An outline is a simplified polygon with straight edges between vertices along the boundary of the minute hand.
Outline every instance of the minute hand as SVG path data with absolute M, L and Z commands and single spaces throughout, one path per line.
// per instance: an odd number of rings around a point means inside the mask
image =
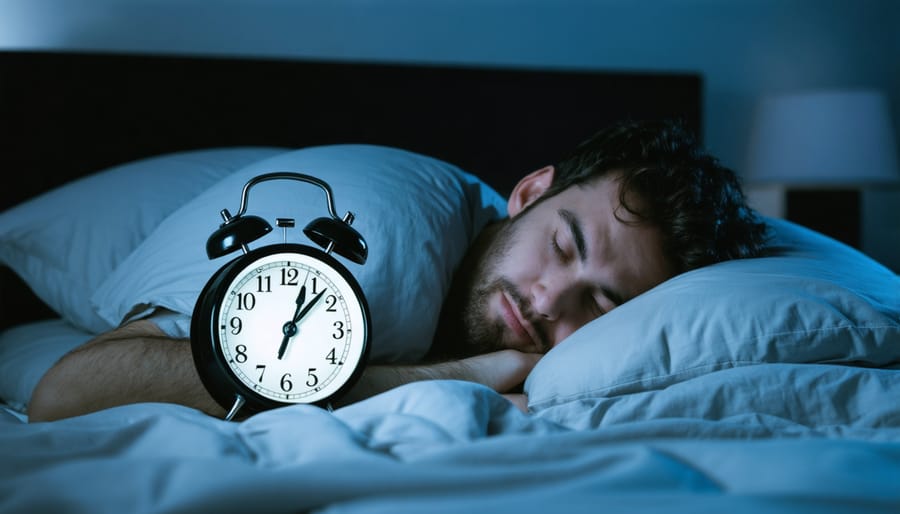
M 325 291 L 323 290 L 316 295 L 293 319 L 293 323 L 298 323 L 317 303 L 321 298 L 324 295 Z
M 286 350 L 291 337 L 296 333 L 296 323 L 293 316 L 292 320 L 287 322 L 282 329 L 284 336 L 278 351 L 278 359 L 282 359 L 283 356 Z M 306 292 L 306 287 L 304 283 L 301 287 L 295 302 L 296 303 L 295 316 L 299 313 L 305 300 Z

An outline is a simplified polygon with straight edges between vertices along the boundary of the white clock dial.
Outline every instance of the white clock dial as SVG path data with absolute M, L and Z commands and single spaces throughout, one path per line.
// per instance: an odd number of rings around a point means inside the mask
M 286 403 L 312 403 L 320 401 L 336 393 L 351 377 L 364 355 L 367 328 L 362 305 L 347 280 L 337 271 L 320 260 L 299 253 L 275 253 L 260 258 L 242 269 L 226 288 L 217 319 L 217 329 L 222 355 L 236 378 L 258 394 L 274 401 Z

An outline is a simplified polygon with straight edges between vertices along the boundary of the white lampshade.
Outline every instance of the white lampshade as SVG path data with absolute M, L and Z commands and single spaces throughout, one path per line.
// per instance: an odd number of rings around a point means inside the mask
M 777 96 L 763 100 L 758 107 L 750 141 L 747 176 L 747 182 L 808 186 L 825 186 L 860 185 L 893 182 L 900 179 L 895 136 L 887 100 L 880 92 L 866 90 L 825 91 Z

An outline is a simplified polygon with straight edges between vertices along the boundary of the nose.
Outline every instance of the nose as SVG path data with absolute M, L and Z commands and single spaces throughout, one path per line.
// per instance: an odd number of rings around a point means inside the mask
M 578 300 L 580 286 L 575 279 L 558 270 L 547 269 L 532 287 L 532 303 L 537 314 L 548 321 L 559 321 L 577 315 L 580 307 Z
M 550 280 L 544 280 L 536 283 L 532 288 L 532 304 L 537 315 L 548 321 L 555 321 L 559 319 L 562 311 L 563 288 L 558 285 L 558 281 Z
M 572 280 L 559 274 L 546 274 L 543 278 L 535 283 L 531 289 L 532 305 L 536 315 L 542 318 L 554 346 L 590 320 L 590 315 L 578 299 L 580 286 Z

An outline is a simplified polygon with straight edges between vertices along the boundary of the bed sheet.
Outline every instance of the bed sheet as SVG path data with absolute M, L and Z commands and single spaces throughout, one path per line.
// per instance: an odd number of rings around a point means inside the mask
M 626 511 L 679 513 L 716 512 L 897 512 L 900 507 L 900 371 L 831 365 L 759 365 L 712 373 L 686 382 L 679 390 L 647 391 L 645 399 L 622 399 L 619 416 L 598 405 L 526 415 L 488 388 L 463 381 L 416 382 L 333 412 L 300 405 L 260 413 L 238 424 L 217 420 L 192 409 L 170 404 L 129 405 L 53 423 L 25 424 L 13 417 L 0 417 L 0 512 L 180 513 L 185 512 L 302 512 L 357 513 L 488 512 L 497 513 Z M 698 410 L 696 404 L 709 397 L 726 398 L 730 408 Z M 822 396 L 805 409 L 801 398 Z M 788 409 L 764 406 L 791 405 Z

